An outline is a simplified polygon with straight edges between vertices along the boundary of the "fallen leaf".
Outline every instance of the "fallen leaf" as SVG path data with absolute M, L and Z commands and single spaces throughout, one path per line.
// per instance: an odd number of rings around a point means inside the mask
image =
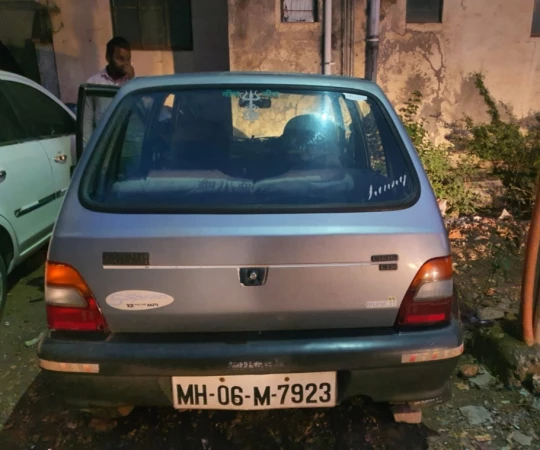
M 489 296 L 494 296 L 496 293 L 495 289 L 491 288 L 489 288 L 484 291 L 484 295 Z
M 487 442 L 492 440 L 492 439 L 491 435 L 487 434 L 483 434 L 485 435 L 478 435 L 474 437 L 476 441 L 481 442 Z
M 118 412 L 121 417 L 125 417 L 129 415 L 132 411 L 135 408 L 132 406 L 120 406 L 122 407 L 118 407 Z
M 501 215 L 499 216 L 498 220 L 507 220 L 512 219 L 512 215 L 505 209 L 503 209 L 503 211 Z
M 460 390 L 465 391 L 467 391 L 471 388 L 469 386 L 464 383 L 463 383 L 459 382 L 461 383 L 456 383 L 456 387 Z
M 457 229 L 452 231 L 449 234 L 449 239 L 463 239 L 463 235 L 461 234 L 460 230 Z

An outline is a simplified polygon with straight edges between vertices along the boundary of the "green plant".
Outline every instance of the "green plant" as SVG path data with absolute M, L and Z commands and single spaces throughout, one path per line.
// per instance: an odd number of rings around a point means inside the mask
M 473 168 L 467 158 L 456 158 L 453 164 L 452 159 L 452 153 L 449 145 L 436 145 L 431 141 L 423 119 L 419 118 L 418 113 L 423 96 L 420 92 L 416 91 L 400 110 L 402 122 L 407 130 L 423 164 L 425 170 L 437 198 L 448 201 L 449 213 L 454 215 L 472 213 L 474 209 L 473 195 L 464 184 L 472 174 Z
M 508 282 L 513 268 L 512 262 L 521 259 L 523 250 L 522 245 L 524 241 L 524 235 L 520 226 L 517 222 L 509 222 L 503 225 L 498 225 L 496 230 L 491 230 L 492 235 L 498 235 L 495 243 L 492 239 L 488 245 L 488 255 L 490 255 L 491 263 L 483 289 L 484 293 L 488 288 L 496 283 L 496 274 L 501 272 L 504 281 Z
M 540 114 L 536 114 L 532 124 L 522 127 L 516 119 L 510 112 L 508 108 L 504 108 L 509 117 L 509 121 L 503 121 L 498 106 L 487 88 L 482 74 L 476 73 L 473 76 L 475 84 L 486 105 L 490 121 L 484 124 L 474 124 L 470 117 L 465 117 L 465 128 L 468 133 L 456 139 L 456 145 L 467 149 L 480 158 L 489 162 L 491 166 L 491 172 L 503 182 L 508 194 L 509 205 L 516 213 L 528 213 L 532 210 L 535 194 L 535 184 L 538 180 L 538 175 L 540 168 Z

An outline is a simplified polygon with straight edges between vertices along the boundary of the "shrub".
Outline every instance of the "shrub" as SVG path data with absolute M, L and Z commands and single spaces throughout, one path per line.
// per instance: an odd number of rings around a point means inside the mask
M 515 117 L 505 108 L 510 118 L 507 122 L 503 121 L 497 104 L 485 85 L 483 74 L 473 73 L 475 84 L 486 105 L 490 121 L 484 124 L 474 124 L 470 117 L 465 117 L 465 124 L 466 134 L 456 139 L 456 145 L 465 148 L 481 159 L 489 162 L 492 174 L 500 179 L 507 190 L 509 206 L 515 213 L 528 214 L 532 210 L 535 196 L 535 184 L 538 180 L 538 174 L 540 170 L 540 114 L 536 114 L 533 122 L 522 127 Z
M 439 200 L 448 200 L 448 213 L 452 215 L 467 214 L 474 212 L 473 195 L 465 185 L 472 174 L 473 167 L 468 158 L 461 155 L 452 162 L 452 156 L 451 145 L 436 145 L 430 139 L 425 126 L 425 121 L 418 117 L 418 111 L 423 97 L 420 92 L 415 91 L 400 112 L 401 119 L 405 126 L 418 153 L 436 196 Z

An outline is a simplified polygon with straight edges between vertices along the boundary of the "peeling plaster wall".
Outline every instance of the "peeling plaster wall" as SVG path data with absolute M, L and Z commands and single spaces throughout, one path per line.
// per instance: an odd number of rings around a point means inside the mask
M 496 99 L 507 103 L 518 118 L 527 117 L 540 108 L 540 38 L 530 38 L 534 0 L 445 0 L 443 24 L 405 24 L 405 0 L 381 0 L 382 8 L 379 82 L 397 108 L 417 89 L 426 96 L 422 114 L 430 122 L 431 130 L 440 136 L 444 135 L 445 124 L 457 121 L 466 113 L 479 120 L 487 118 L 484 105 L 470 77 L 471 72 L 480 71 L 486 75 L 486 84 Z M 138 76 L 202 70 L 235 70 L 322 73 L 323 17 L 324 0 L 318 0 L 318 23 L 281 23 L 281 0 L 193 0 L 193 18 L 195 52 L 133 51 L 133 59 Z M 55 0 L 60 12 L 52 15 L 56 59 L 62 99 L 75 102 L 79 85 L 105 65 L 105 44 L 112 35 L 111 17 L 108 0 Z M 363 77 L 365 57 L 366 0 L 356 0 L 354 62 L 356 76 Z M 342 57 L 341 0 L 334 0 L 333 17 L 333 73 L 340 73 Z M 228 31 L 224 23 L 227 18 L 224 2 L 228 3 Z
M 54 34 L 53 38 L 62 101 L 68 102 L 76 102 L 79 85 L 103 68 L 106 64 L 105 57 L 105 51 L 106 43 L 112 38 L 112 23 L 109 0 L 55 0 L 60 12 L 52 16 Z M 135 50 L 132 54 L 132 61 L 138 76 L 173 73 L 173 57 L 172 52 L 158 51 L 148 52 Z
M 16 6 L 6 7 L 5 2 L 0 1 L 0 40 L 7 49 L 20 68 L 23 74 L 37 82 L 40 82 L 40 73 L 36 58 L 36 51 L 31 42 L 35 13 L 35 9 L 26 7 L 17 8 Z
M 446 125 L 462 118 L 465 113 L 477 120 L 487 120 L 486 108 L 470 76 L 473 71 L 485 73 L 487 86 L 497 100 L 507 103 L 518 118 L 528 117 L 535 111 L 540 110 L 540 38 L 530 38 L 534 0 L 444 0 L 443 24 L 406 24 L 405 17 L 406 0 L 381 0 L 381 41 L 379 53 L 378 81 L 398 109 L 416 89 L 423 93 L 425 102 L 420 114 L 428 120 L 431 131 L 440 138 L 444 137 Z M 229 27 L 231 70 L 282 71 L 317 73 L 322 72 L 323 0 L 319 0 L 319 22 L 314 24 L 280 23 L 280 0 L 229 0 Z M 366 0 L 356 0 L 355 25 L 355 76 L 364 77 L 365 52 Z M 333 30 L 333 73 L 340 73 L 341 52 L 341 0 L 334 0 Z
M 311 73 L 322 73 L 322 20 L 314 23 L 281 23 L 281 0 L 228 0 L 229 8 L 229 49 L 231 70 L 238 71 L 277 71 Z M 339 16 L 339 7 L 334 15 L 334 28 L 336 37 L 340 37 Z M 318 11 L 319 19 L 322 19 L 322 4 L 321 0 Z M 335 49 L 339 48 L 336 41 Z
M 318 21 L 314 23 L 281 23 L 281 0 L 228 0 L 229 10 L 229 42 L 230 68 L 234 71 L 270 71 L 312 73 L 322 73 L 323 53 L 324 0 L 318 0 Z M 355 22 L 354 63 L 356 76 L 363 76 L 365 56 L 365 0 L 356 0 Z M 340 74 L 342 61 L 342 0 L 333 0 L 332 25 L 332 74 Z
M 113 35 L 110 0 L 53 0 L 60 11 L 51 16 L 54 33 L 53 38 L 62 101 L 76 102 L 79 85 L 106 65 L 105 56 L 106 43 Z M 228 70 L 229 64 L 227 34 L 227 0 L 192 0 L 192 15 L 194 51 L 188 52 L 156 51 L 132 51 L 132 60 L 137 76 L 157 75 L 208 70 Z
M 421 114 L 430 121 L 432 133 L 444 136 L 445 125 L 460 120 L 465 113 L 477 120 L 487 120 L 486 108 L 470 76 L 474 72 L 483 72 L 486 84 L 496 100 L 506 103 L 518 118 L 527 117 L 540 109 L 540 39 L 530 37 L 534 1 L 530 0 L 445 0 L 442 24 L 405 24 L 406 0 L 382 0 L 382 19 L 379 77 L 380 83 L 396 106 L 403 104 L 414 90 L 420 90 L 426 98 Z

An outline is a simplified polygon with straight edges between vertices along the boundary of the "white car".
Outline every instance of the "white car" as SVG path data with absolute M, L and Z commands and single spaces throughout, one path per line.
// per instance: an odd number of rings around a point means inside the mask
M 72 165 L 75 161 L 74 152 L 76 125 L 76 119 L 73 113 L 59 100 L 41 86 L 26 78 L 6 72 L 0 71 L 0 317 L 5 306 L 7 293 L 7 275 L 21 262 L 45 244 L 49 239 L 71 177 Z

